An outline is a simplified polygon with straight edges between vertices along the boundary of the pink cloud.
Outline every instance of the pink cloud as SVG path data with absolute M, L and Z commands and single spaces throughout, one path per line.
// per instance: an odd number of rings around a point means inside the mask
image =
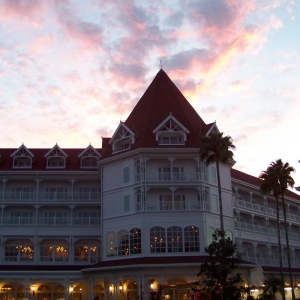
M 42 53 L 46 51 L 50 48 L 50 50 L 55 43 L 56 39 L 54 35 L 53 34 L 49 34 L 49 35 L 41 37 L 39 37 L 33 41 L 29 47 L 29 52 L 33 55 L 34 55 Z
M 0 14 L 1 20 L 9 21 L 13 19 L 20 21 L 20 20 L 35 26 L 39 26 L 43 21 L 41 17 L 46 8 L 46 2 L 41 0 L 2 0 L 0 6 Z
M 270 21 L 271 26 L 276 29 L 282 28 L 283 27 L 283 23 L 282 20 L 279 19 L 279 18 L 274 15 L 272 15 Z

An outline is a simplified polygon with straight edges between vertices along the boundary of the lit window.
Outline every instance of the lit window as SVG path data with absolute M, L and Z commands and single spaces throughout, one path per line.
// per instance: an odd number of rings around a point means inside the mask
M 162 253 L 166 252 L 166 244 L 165 229 L 162 227 L 158 227 L 158 226 L 150 229 L 150 249 L 151 253 Z
M 194 226 L 189 226 L 184 228 L 184 246 L 185 252 L 198 252 L 200 251 L 199 240 L 199 228 Z
M 183 247 L 182 230 L 181 228 L 176 226 L 172 226 L 167 229 L 167 246 L 168 252 L 183 252 Z

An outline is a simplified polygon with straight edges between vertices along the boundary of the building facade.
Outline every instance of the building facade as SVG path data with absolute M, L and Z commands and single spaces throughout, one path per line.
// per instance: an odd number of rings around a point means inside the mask
M 182 300 L 188 298 L 199 271 L 200 265 L 205 259 L 205 248 L 211 241 L 212 231 L 220 227 L 219 206 L 215 165 L 206 166 L 199 158 L 199 142 L 200 136 L 219 131 L 215 123 L 206 124 L 196 112 L 163 70 L 160 70 L 125 122 L 120 122 L 111 138 L 102 138 L 102 149 L 96 149 L 91 145 L 81 149 L 61 149 L 57 144 L 51 149 L 29 149 L 23 144 L 17 149 L 0 148 L 0 193 L 1 197 L 0 234 L 0 299 L 74 299 L 78 300 L 89 299 L 122 300 L 147 299 Z M 224 224 L 227 234 L 236 241 L 243 258 L 240 269 L 246 285 L 258 288 L 263 282 L 264 277 L 279 272 L 279 258 L 275 199 L 271 196 L 266 197 L 259 192 L 260 180 L 254 177 L 233 169 L 234 162 L 220 165 L 222 189 Z M 288 191 L 286 198 L 289 233 L 294 283 L 300 284 L 300 208 L 298 195 Z M 288 288 L 287 264 L 283 217 L 281 212 L 283 257 Z

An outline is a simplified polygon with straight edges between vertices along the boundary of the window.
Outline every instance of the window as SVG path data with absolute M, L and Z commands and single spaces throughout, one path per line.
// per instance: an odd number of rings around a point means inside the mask
M 106 251 L 107 257 L 116 256 L 117 256 L 117 247 L 118 243 L 117 234 L 116 232 L 109 232 L 106 236 Z
M 183 252 L 183 247 L 182 230 L 181 228 L 176 226 L 172 226 L 167 229 L 167 239 L 168 251 L 169 253 L 176 252 Z
M 198 179 L 201 181 L 207 182 L 208 180 L 208 168 L 206 164 L 202 162 L 202 163 L 198 164 L 200 165 L 196 167 L 196 172 L 198 175 Z
M 100 241 L 94 240 L 80 240 L 82 241 L 78 241 L 75 245 L 75 254 L 74 261 L 79 262 L 83 262 L 96 263 L 101 260 L 100 259 L 100 249 L 101 245 Z
M 100 187 L 80 187 L 79 190 L 79 198 L 83 200 L 95 200 L 100 199 L 101 191 Z
M 216 230 L 212 227 L 208 227 L 207 230 L 207 235 L 206 240 L 207 238 L 206 243 L 207 241 L 207 246 L 211 244 L 213 240 L 213 239 L 212 237 L 215 231 Z
M 180 166 L 182 167 L 173 167 L 173 180 L 176 181 L 180 181 L 185 180 L 185 178 L 184 167 Z
M 100 225 L 100 211 L 81 211 L 78 213 L 78 217 L 75 218 L 75 225 L 85 225 L 89 226 Z
M 184 145 L 187 138 L 187 134 L 189 133 L 189 130 L 182 125 L 177 119 L 170 114 L 159 126 L 154 129 L 153 133 L 155 134 L 155 138 L 159 145 Z
M 65 168 L 65 161 L 66 161 L 65 157 L 48 157 L 47 160 L 47 168 Z
M 210 166 L 210 173 L 211 183 L 216 184 L 217 184 L 217 176 L 216 167 L 212 166 Z
M 214 212 L 218 212 L 218 196 L 216 194 L 212 194 L 211 199 L 211 211 Z
M 127 195 L 123 197 L 124 207 L 124 212 L 130 212 L 130 197 L 131 196 Z
M 67 199 L 67 188 L 61 187 L 48 187 L 45 189 L 46 193 L 46 199 L 57 200 L 63 199 Z
M 82 157 L 81 160 L 81 167 L 84 168 L 97 168 L 97 165 L 98 157 Z
M 185 210 L 185 195 L 176 195 L 178 194 L 174 195 L 174 209 L 177 210 Z
M 45 216 L 44 223 L 48 225 L 66 225 L 67 223 L 67 212 L 65 211 L 45 211 L 44 216 Z
M 180 134 L 176 134 L 176 136 L 170 134 L 170 136 L 160 136 L 159 139 L 159 144 L 162 145 L 182 145 L 184 144 L 183 140 L 183 136 Z
M 165 229 L 157 226 L 150 229 L 150 249 L 151 253 L 162 253 L 166 252 L 165 235 Z
M 22 200 L 34 200 L 35 195 L 34 195 L 33 191 L 33 187 L 13 187 L 12 190 L 12 197 L 13 199 Z
M 130 230 L 130 254 L 137 254 L 141 253 L 141 230 L 137 228 L 133 228 L 135 229 Z
M 25 156 L 27 157 L 14 157 L 13 160 L 13 168 L 31 168 L 32 162 L 32 158 L 29 156 Z
M 123 230 L 118 233 L 118 255 L 120 256 L 129 255 L 129 236 L 128 231 L 124 230 Z
M 199 228 L 194 226 L 189 226 L 184 228 L 184 244 L 185 252 L 198 252 L 200 251 L 199 240 Z
M 124 184 L 129 183 L 130 179 L 130 171 L 129 167 L 127 167 L 123 169 L 123 182 Z
M 34 243 L 29 240 L 10 240 L 5 243 L 5 261 L 33 261 L 34 257 Z
M 209 201 L 209 188 L 205 186 L 200 186 L 200 189 L 198 195 L 198 208 L 202 210 L 209 211 L 210 204 Z
M 159 181 L 170 181 L 171 179 L 171 168 L 169 167 L 159 167 L 158 172 L 159 170 Z
M 160 210 L 172 210 L 172 197 L 169 193 L 169 195 L 160 195 L 159 198 L 159 204 Z
M 27 211 L 12 211 L 10 214 L 10 220 L 11 224 L 18 225 L 28 225 L 33 223 L 33 212 Z
M 69 244 L 64 240 L 46 240 L 41 243 L 40 248 L 40 261 L 65 261 L 65 262 L 69 260 Z

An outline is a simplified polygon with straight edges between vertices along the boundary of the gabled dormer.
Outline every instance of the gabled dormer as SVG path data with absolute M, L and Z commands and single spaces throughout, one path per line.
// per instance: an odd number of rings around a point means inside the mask
M 32 168 L 32 163 L 34 156 L 31 151 L 27 149 L 27 148 L 23 143 L 16 151 L 11 154 L 11 156 L 13 160 L 13 168 L 17 169 L 18 168 L 24 168 L 28 169 Z
M 121 121 L 117 129 L 112 137 L 109 142 L 112 146 L 112 150 L 114 154 L 115 153 L 127 150 L 131 148 L 135 141 L 135 136 L 133 132 L 122 122 Z
M 184 145 L 187 139 L 187 135 L 189 134 L 189 130 L 183 125 L 170 113 L 170 115 L 152 131 L 155 134 L 155 138 L 159 145 Z
M 60 169 L 64 169 L 66 165 L 66 160 L 68 156 L 60 147 L 56 144 L 53 148 L 44 155 L 46 159 L 46 168 L 49 169 L 57 168 Z
M 97 168 L 97 163 L 101 157 L 101 154 L 91 145 L 89 145 L 85 150 L 81 152 L 78 156 L 80 160 L 80 168 L 87 168 L 85 169 L 93 168 Z

